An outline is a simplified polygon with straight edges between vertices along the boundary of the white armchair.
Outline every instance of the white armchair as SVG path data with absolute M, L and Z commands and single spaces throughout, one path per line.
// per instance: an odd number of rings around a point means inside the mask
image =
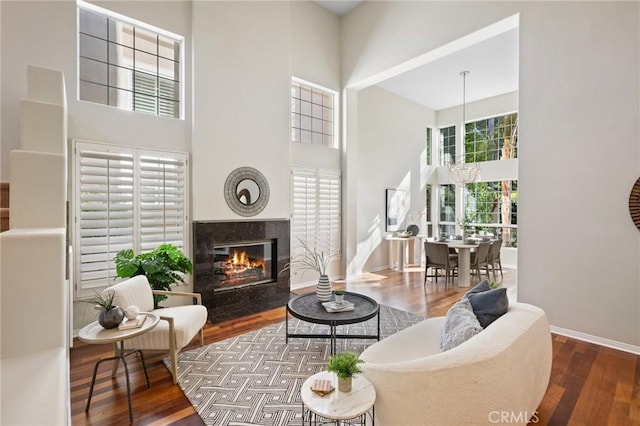
M 201 294 L 180 292 L 152 290 L 145 275 L 139 275 L 131 278 L 109 287 L 104 291 L 114 293 L 114 303 L 125 309 L 129 306 L 134 305 L 138 306 L 141 312 L 153 312 L 160 316 L 160 323 L 153 329 L 143 335 L 124 341 L 124 349 L 139 349 L 153 351 L 169 351 L 172 366 L 171 371 L 173 378 L 173 383 L 177 384 L 177 354 L 184 347 L 189 344 L 195 335 L 199 333 L 201 347 L 204 343 L 204 335 L 203 328 L 207 319 L 207 308 L 201 304 Z M 170 296 L 190 296 L 197 302 L 193 305 L 175 306 L 162 308 L 154 310 L 154 294 L 160 294 Z M 119 364 L 115 363 L 113 373 L 115 373 Z

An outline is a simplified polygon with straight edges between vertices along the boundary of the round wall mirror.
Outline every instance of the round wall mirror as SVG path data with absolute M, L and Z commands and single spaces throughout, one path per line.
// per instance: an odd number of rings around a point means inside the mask
M 244 179 L 237 185 L 236 190 L 236 195 L 239 202 L 246 206 L 254 204 L 259 198 L 260 194 L 260 189 L 258 185 L 255 180 L 249 179 Z
M 262 173 L 255 169 L 250 167 L 242 167 L 232 171 L 226 179 L 224 195 L 228 206 L 236 213 L 244 217 L 254 216 L 261 212 L 267 205 L 269 198 L 269 187 L 266 179 Z

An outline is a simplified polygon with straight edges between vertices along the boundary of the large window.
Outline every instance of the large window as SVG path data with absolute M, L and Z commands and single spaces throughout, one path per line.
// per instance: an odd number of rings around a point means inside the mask
M 79 99 L 134 111 L 141 111 L 161 116 L 179 118 L 181 109 L 181 71 L 182 37 L 111 12 L 83 2 L 78 2 L 78 39 Z
M 160 152 L 95 143 L 76 141 L 74 152 L 74 242 L 76 294 L 80 298 L 92 295 L 94 291 L 113 284 L 116 276 L 113 259 L 117 252 L 123 249 L 132 249 L 137 253 L 150 251 L 162 243 L 172 243 L 187 252 L 187 223 L 186 208 L 187 202 L 186 175 L 187 159 L 185 153 Z
M 439 231 L 440 235 L 455 235 L 455 185 L 448 184 L 446 185 L 440 185 L 440 227 Z
M 291 238 L 292 242 L 291 256 L 300 255 L 304 252 L 298 242 L 298 238 L 311 248 L 327 253 L 340 253 L 340 234 L 341 218 L 340 207 L 341 191 L 340 172 L 336 170 L 329 170 L 295 167 L 292 171 L 292 194 L 293 204 L 292 209 Z
M 517 158 L 518 154 L 517 135 L 517 113 L 502 115 L 472 122 L 466 124 L 465 129 L 465 162 L 479 162 L 506 159 Z
M 300 143 L 321 145 L 333 148 L 337 147 L 336 115 L 337 109 L 337 94 L 330 90 L 293 78 L 291 85 L 291 141 Z
M 456 156 L 455 135 L 455 126 L 449 126 L 451 127 L 441 128 L 440 131 L 440 165 L 448 165 L 455 161 Z
M 511 247 L 517 247 L 517 219 L 518 189 L 516 180 L 510 181 L 476 182 L 465 185 L 465 207 L 468 215 L 472 220 L 472 226 L 476 232 L 483 231 L 501 236 L 504 246 Z

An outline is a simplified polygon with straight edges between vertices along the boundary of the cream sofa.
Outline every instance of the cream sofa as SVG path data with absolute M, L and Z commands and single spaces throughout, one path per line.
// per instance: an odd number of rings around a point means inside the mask
M 428 425 L 484 425 L 503 422 L 507 419 L 509 424 L 525 424 L 533 416 L 546 391 L 550 376 L 552 358 L 551 337 L 547 317 L 540 308 L 525 303 L 514 303 L 507 312 L 478 334 L 460 345 L 446 352 L 440 350 L 440 330 L 445 317 L 438 317 L 427 319 L 372 345 L 363 352 L 361 357 L 365 362 L 362 366 L 365 375 L 373 384 L 376 390 L 375 412 L 376 424 L 382 426 L 398 425 L 409 426 Z

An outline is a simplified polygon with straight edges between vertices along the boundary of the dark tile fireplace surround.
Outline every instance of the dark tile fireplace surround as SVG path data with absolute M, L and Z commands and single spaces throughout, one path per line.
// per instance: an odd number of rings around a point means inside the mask
M 206 221 L 194 222 L 193 230 L 194 234 L 194 291 L 202 294 L 202 303 L 207 307 L 210 321 L 216 323 L 256 313 L 286 305 L 290 297 L 289 271 L 278 275 L 290 258 L 289 221 L 284 220 L 254 221 Z

